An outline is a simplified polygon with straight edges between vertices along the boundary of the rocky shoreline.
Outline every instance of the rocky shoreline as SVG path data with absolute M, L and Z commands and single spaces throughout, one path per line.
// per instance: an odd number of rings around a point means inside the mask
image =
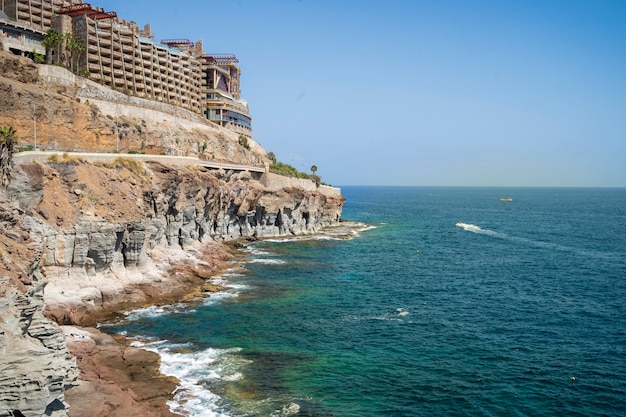
M 269 188 L 238 173 L 213 173 L 193 167 L 175 167 L 153 162 L 136 163 L 122 159 L 113 165 L 94 164 L 69 158 L 58 161 L 17 164 L 5 198 L 0 194 L 0 265 L 6 272 L 0 274 L 0 342 L 4 355 L 0 357 L 0 417 L 19 415 L 64 417 L 130 415 L 168 415 L 167 402 L 177 384 L 172 378 L 158 376 L 158 356 L 89 329 L 130 309 L 190 300 L 218 289 L 209 280 L 224 269 L 237 254 L 233 244 L 239 241 L 314 235 L 339 224 L 344 198 L 296 188 Z
M 112 103 L 101 100 L 79 100 L 80 85 L 61 85 L 40 76 L 41 67 L 24 58 L 0 51 L 0 124 L 15 128 L 18 146 L 28 147 L 36 116 L 37 147 L 73 150 L 84 148 L 96 153 L 114 150 L 140 152 L 147 156 L 143 162 L 120 155 L 113 160 L 92 160 L 61 153 L 36 161 L 18 157 L 13 160 L 10 185 L 0 190 L 0 416 L 52 417 L 169 415 L 165 404 L 177 382 L 158 375 L 158 356 L 96 331 L 94 326 L 132 308 L 192 299 L 218 289 L 209 282 L 237 253 L 222 242 L 315 234 L 339 223 L 344 202 L 339 190 L 284 178 L 272 182 L 273 173 L 247 172 L 241 165 L 270 164 L 267 152 L 252 139 L 243 147 L 234 133 L 210 124 L 200 128 L 175 115 L 156 112 L 135 117 L 135 106 L 117 99 Z M 170 164 L 163 158 L 151 158 L 146 155 L 163 153 L 170 147 L 179 154 L 234 163 L 239 169 L 206 167 L 201 164 Z M 34 116 L 33 103 L 41 103 Z
M 66 401 L 70 406 L 69 416 L 117 417 L 128 416 L 180 416 L 171 411 L 167 403 L 173 399 L 175 390 L 180 386 L 176 378 L 161 374 L 159 370 L 160 356 L 156 353 L 131 346 L 131 341 L 120 335 L 110 335 L 90 326 L 119 317 L 124 312 L 132 309 L 180 302 L 189 303 L 209 297 L 213 293 L 228 289 L 220 284 L 213 284 L 211 280 L 233 266 L 231 262 L 242 258 L 236 247 L 240 244 L 231 245 L 213 242 L 209 244 L 198 244 L 184 252 L 164 250 L 155 255 L 154 262 L 147 274 L 159 274 L 162 278 L 161 283 L 169 281 L 163 285 L 158 284 L 150 291 L 151 295 L 147 302 L 122 303 L 123 309 L 105 309 L 82 316 L 78 325 L 61 325 L 70 353 L 77 358 L 77 365 L 80 372 L 77 386 L 66 391 Z M 315 237 L 326 237 L 334 239 L 350 239 L 367 227 L 361 223 L 344 222 L 338 225 L 321 230 Z M 79 295 L 70 293 L 66 296 L 80 303 Z M 290 237 L 296 239 L 311 239 L 311 235 Z M 136 287 L 131 283 L 125 290 L 136 291 Z M 50 314 L 54 316 L 54 307 L 48 307 Z M 162 268 L 167 263 L 170 268 Z
M 180 302 L 191 302 L 197 298 L 204 298 L 225 288 L 211 283 L 211 279 L 227 268 L 236 255 L 232 249 L 223 244 L 212 243 L 207 245 L 200 245 L 194 250 L 183 252 L 174 251 L 168 259 L 163 259 L 164 251 L 159 252 L 160 258 L 145 273 L 161 275 L 162 280 L 151 288 L 146 300 L 135 303 L 123 301 L 121 310 L 116 307 L 101 310 L 82 316 L 76 325 L 61 325 L 70 353 L 76 358 L 80 375 L 75 386 L 66 391 L 65 399 L 69 406 L 69 416 L 117 417 L 130 416 L 179 416 L 170 411 L 167 402 L 173 399 L 173 394 L 180 383 L 175 378 L 159 373 L 160 359 L 159 354 L 131 346 L 130 341 L 120 335 L 109 335 L 93 327 L 82 327 L 95 325 L 99 322 L 113 319 L 129 309 Z M 51 315 L 59 315 L 58 306 L 51 300 L 48 310 Z M 76 305 L 81 302 L 79 294 L 65 293 Z M 138 288 L 133 282 L 126 286 L 125 291 L 137 292 Z M 175 262 L 168 268 L 162 268 L 164 262 Z

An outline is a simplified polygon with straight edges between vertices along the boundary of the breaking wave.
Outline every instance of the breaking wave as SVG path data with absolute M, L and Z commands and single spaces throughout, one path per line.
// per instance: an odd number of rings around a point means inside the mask
M 242 378 L 241 367 L 249 362 L 238 356 L 239 348 L 223 349 L 210 348 L 194 352 L 189 352 L 193 347 L 186 344 L 174 344 L 164 341 L 147 342 L 137 341 L 131 345 L 158 353 L 161 358 L 161 373 L 177 378 L 181 383 L 175 392 L 174 399 L 168 402 L 171 411 L 183 415 L 206 417 L 225 417 L 230 415 L 223 407 L 224 399 L 210 390 L 218 381 L 235 381 Z

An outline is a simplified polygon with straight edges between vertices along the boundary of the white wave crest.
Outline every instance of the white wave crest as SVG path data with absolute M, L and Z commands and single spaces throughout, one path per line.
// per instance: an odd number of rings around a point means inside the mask
M 483 229 L 476 225 L 467 223 L 459 222 L 457 222 L 455 226 L 459 227 L 465 230 L 470 232 L 483 234 L 492 235 L 497 235 L 497 232 L 491 231 L 493 230 Z
M 275 264 L 278 265 L 287 263 L 284 260 L 272 258 L 254 258 L 246 262 L 247 263 L 271 264 Z
M 171 411 L 183 415 L 206 417 L 229 417 L 220 406 L 222 398 L 210 390 L 211 383 L 222 380 L 235 381 L 243 377 L 238 369 L 247 362 L 237 359 L 236 353 L 242 350 L 238 348 L 228 349 L 216 349 L 210 348 L 195 352 L 188 352 L 189 345 L 176 345 L 161 341 L 148 343 L 134 342 L 133 346 L 139 347 L 158 353 L 161 358 L 161 364 L 160 371 L 164 374 L 176 377 L 180 382 L 173 400 L 168 402 Z
M 134 321 L 146 318 L 152 318 L 170 314 L 180 312 L 192 312 L 189 310 L 187 305 L 180 303 L 175 304 L 168 305 L 162 306 L 152 306 L 144 308 L 135 309 L 124 313 L 126 319 L 130 321 Z

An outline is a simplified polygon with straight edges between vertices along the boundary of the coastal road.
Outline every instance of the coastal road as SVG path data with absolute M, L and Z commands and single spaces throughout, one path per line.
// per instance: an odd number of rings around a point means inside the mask
M 177 165 L 197 165 L 209 168 L 239 171 L 245 171 L 262 173 L 266 172 L 265 167 L 261 166 L 237 164 L 230 162 L 226 162 L 205 160 L 194 157 L 159 155 L 135 154 L 107 153 L 92 153 L 72 152 L 50 151 L 26 151 L 12 154 L 14 162 L 20 163 L 36 161 L 41 162 L 47 162 L 51 156 L 67 154 L 73 157 L 83 159 L 87 161 L 103 161 L 108 162 L 120 157 L 144 161 L 153 161 Z

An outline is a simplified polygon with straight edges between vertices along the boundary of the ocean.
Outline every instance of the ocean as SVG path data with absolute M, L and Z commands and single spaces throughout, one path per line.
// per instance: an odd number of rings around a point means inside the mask
M 122 333 L 136 340 L 135 344 L 161 353 L 162 371 L 183 381 L 171 409 L 192 416 L 325 416 L 342 417 L 399 416 L 626 416 L 626 189 L 536 188 L 343 187 L 342 191 L 347 200 L 343 218 L 367 225 L 351 240 L 324 238 L 259 241 L 245 248 L 246 258 L 218 279 L 232 288 L 194 304 L 183 304 L 132 311 L 122 322 L 105 325 L 103 330 Z

